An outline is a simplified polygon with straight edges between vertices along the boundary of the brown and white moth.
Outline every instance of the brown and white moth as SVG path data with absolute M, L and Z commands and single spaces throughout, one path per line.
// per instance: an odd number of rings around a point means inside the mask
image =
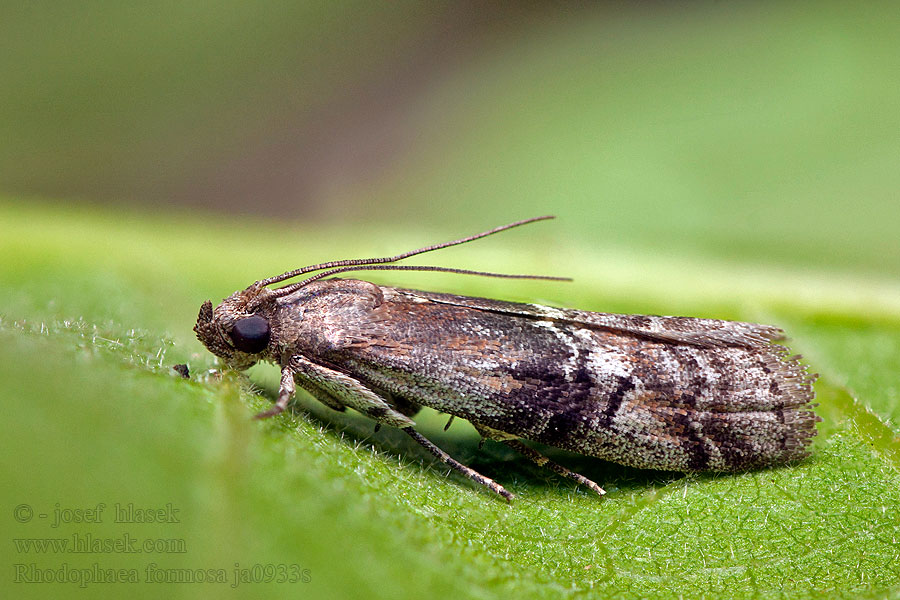
M 217 308 L 203 302 L 195 329 L 200 342 L 232 368 L 243 371 L 262 359 L 281 366 L 281 384 L 275 407 L 256 416 L 269 417 L 285 410 L 298 384 L 331 409 L 353 408 L 382 424 L 398 427 L 448 465 L 509 500 L 513 496 L 499 484 L 454 460 L 415 430 L 412 418 L 422 405 L 470 421 L 485 438 L 501 441 L 538 463 L 603 495 L 598 484 L 547 459 L 520 440 L 530 440 L 635 467 L 679 471 L 737 471 L 794 462 L 808 456 L 811 438 L 816 435 L 812 382 L 817 378 L 779 343 L 784 333 L 773 326 L 708 319 L 597 313 L 389 287 L 358 280 L 325 277 L 350 270 L 426 270 L 508 277 L 557 279 L 561 278 L 498 274 L 430 266 L 392 264 L 415 255 L 464 243 L 549 216 L 512 223 L 477 235 L 384 258 L 344 260 L 309 266 L 256 282 L 226 298 Z M 319 272 L 301 282 L 274 289 L 267 287 L 305 273 Z

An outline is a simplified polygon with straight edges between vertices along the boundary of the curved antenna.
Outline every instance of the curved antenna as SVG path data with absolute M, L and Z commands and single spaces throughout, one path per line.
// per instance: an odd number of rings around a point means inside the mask
M 286 280 L 302 274 L 322 270 L 354 266 L 373 265 L 381 265 L 396 262 L 416 255 L 462 244 L 495 234 L 509 229 L 534 222 L 556 218 L 550 215 L 546 215 L 518 221 L 477 234 L 452 241 L 425 247 L 389 257 L 361 259 L 352 259 L 333 261 L 317 264 L 286 272 L 280 275 L 256 282 L 260 286 L 265 286 Z M 498 274 L 459 270 L 461 272 L 491 276 L 503 276 Z M 548 278 L 546 277 L 524 276 L 514 276 L 524 278 Z M 302 283 L 307 283 L 315 279 L 309 279 Z M 548 279 L 561 279 L 552 277 Z M 440 270 L 436 268 L 428 270 Z M 331 271 L 331 273 L 343 271 Z
M 266 298 L 275 298 L 288 295 L 315 281 L 334 274 L 352 271 L 387 270 L 404 271 L 431 271 L 515 279 L 530 279 L 560 281 L 572 281 L 569 277 L 548 276 L 542 275 L 512 274 L 499 273 L 435 266 L 375 264 L 377 265 L 349 265 L 330 269 L 303 280 L 297 283 L 279 288 L 268 294 Z

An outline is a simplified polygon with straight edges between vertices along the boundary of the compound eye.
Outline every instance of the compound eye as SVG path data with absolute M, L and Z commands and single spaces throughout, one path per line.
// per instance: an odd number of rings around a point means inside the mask
M 236 348 L 241 351 L 250 354 L 255 354 L 261 352 L 267 347 L 270 337 L 270 327 L 267 320 L 261 316 L 254 315 L 249 317 L 241 319 L 236 322 L 230 334 L 230 336 Z

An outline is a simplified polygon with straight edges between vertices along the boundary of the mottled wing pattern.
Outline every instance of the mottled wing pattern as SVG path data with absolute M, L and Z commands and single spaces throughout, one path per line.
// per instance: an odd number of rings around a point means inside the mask
M 334 355 L 335 365 L 384 393 L 468 419 L 483 428 L 637 467 L 687 471 L 700 470 L 732 471 L 788 462 L 805 457 L 818 419 L 811 409 L 813 376 L 782 346 L 770 342 L 781 338 L 780 329 L 761 325 L 704 319 L 603 314 L 383 287 L 383 301 L 363 319 L 348 325 L 347 337 L 360 341 Z

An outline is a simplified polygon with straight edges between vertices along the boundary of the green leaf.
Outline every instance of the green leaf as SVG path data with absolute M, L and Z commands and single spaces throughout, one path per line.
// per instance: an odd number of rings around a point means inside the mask
M 788 271 L 754 271 L 753 262 L 723 264 L 712 256 L 677 259 L 692 268 L 672 272 L 673 259 L 630 251 L 596 250 L 572 241 L 574 283 L 504 282 L 446 276 L 372 274 L 379 281 L 510 299 L 534 299 L 590 309 L 668 312 L 770 321 L 785 327 L 821 377 L 816 387 L 823 418 L 814 456 L 800 465 L 728 476 L 689 476 L 633 470 L 548 448 L 555 459 L 601 483 L 610 493 L 601 500 L 489 441 L 480 452 L 476 432 L 458 420 L 448 432 L 435 412 L 417 419 L 426 435 L 458 459 L 502 483 L 519 497 L 510 506 L 443 468 L 399 431 L 376 432 L 360 415 L 334 413 L 303 396 L 296 412 L 258 423 L 249 418 L 273 400 L 278 373 L 270 367 L 218 378 L 208 373 L 216 364 L 190 331 L 202 300 L 217 300 L 256 279 L 307 262 L 405 249 L 467 232 L 454 229 L 426 234 L 358 227 L 306 228 L 255 222 L 240 227 L 183 214 L 109 214 L 8 201 L 0 210 L 0 342 L 3 418 L 2 447 L 3 498 L 7 576 L 54 576 L 65 563 L 76 582 L 13 586 L 16 597 L 111 595 L 191 597 L 224 593 L 233 584 L 236 563 L 250 577 L 297 571 L 310 577 L 307 583 L 241 583 L 241 593 L 270 597 L 400 598 L 429 596 L 554 598 L 589 594 L 605 597 L 879 597 L 900 591 L 900 443 L 897 439 L 900 339 L 900 314 L 884 280 L 857 281 L 883 300 L 876 309 L 855 303 L 844 287 L 846 275 L 814 277 L 819 294 L 797 295 L 790 284 L 799 274 Z M 453 261 L 511 271 L 539 271 L 546 258 L 540 247 L 504 252 L 502 240 L 455 252 Z M 153 540 L 150 552 L 26 552 L 8 539 L 72 538 Z M 177 510 L 177 523 L 115 523 L 117 505 Z M 53 528 L 55 510 L 95 508 L 105 503 L 100 523 L 65 522 Z M 102 569 L 134 569 L 140 584 L 85 582 L 86 577 L 114 577 Z M 33 520 L 19 523 L 10 514 L 23 503 L 33 508 Z M 229 583 L 159 584 L 221 575 Z M 171 367 L 188 363 L 192 380 L 180 379 Z M 635 270 L 652 278 L 653 285 L 632 280 Z M 553 233 L 541 232 L 548 240 L 568 226 L 558 221 Z

